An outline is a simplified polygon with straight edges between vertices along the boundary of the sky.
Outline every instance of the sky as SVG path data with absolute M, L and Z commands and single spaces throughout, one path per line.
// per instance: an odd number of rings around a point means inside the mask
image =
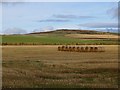
M 0 32 L 0 33 L 13 34 L 18 34 L 34 32 L 38 32 L 49 31 L 59 29 L 76 29 L 95 30 L 117 30 L 117 26 L 118 22 L 117 20 L 118 16 L 118 3 L 116 2 L 20 2 L 14 3 L 9 2 L 5 3 L 2 3 L 2 32 Z M 0 5 L 1 7 L 1 3 Z

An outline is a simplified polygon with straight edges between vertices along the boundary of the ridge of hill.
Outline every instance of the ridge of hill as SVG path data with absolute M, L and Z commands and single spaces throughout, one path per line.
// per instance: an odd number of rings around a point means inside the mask
M 44 32 L 38 32 L 28 33 L 31 34 L 98 34 L 103 33 L 101 34 L 105 33 L 104 34 L 107 32 L 103 32 L 91 30 L 76 30 L 72 29 L 74 30 L 70 29 L 59 29 L 57 30 Z
M 88 30 L 73 30 L 63 29 L 59 29 L 59 30 L 44 32 L 39 32 L 31 33 L 22 35 L 18 34 L 20 35 L 6 35 L 2 36 L 2 40 L 1 44 L 4 45 L 114 45 L 118 44 L 118 39 L 117 35 L 113 35 L 112 33 L 103 32 Z

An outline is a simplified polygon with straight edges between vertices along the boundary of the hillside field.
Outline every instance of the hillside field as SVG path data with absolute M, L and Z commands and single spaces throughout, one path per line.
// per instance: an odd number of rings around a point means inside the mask
M 116 39 L 117 41 L 118 37 L 117 35 L 109 34 L 66 34 L 65 36 L 73 38 L 86 39 L 99 39 L 97 40 L 102 39 Z
M 57 49 L 58 45 L 42 45 L 36 46 L 38 45 L 34 46 L 2 46 L 2 55 L 3 59 L 2 63 L 3 67 L 3 88 L 117 88 L 118 86 L 118 45 L 101 45 L 104 46 L 106 51 L 104 52 L 70 52 L 58 51 Z
M 100 34 L 95 35 L 91 34 L 93 35 L 89 34 L 91 35 L 87 34 L 30 34 L 26 35 L 3 35 L 2 38 L 2 45 L 79 45 L 90 44 L 107 45 L 111 44 L 115 45 L 118 44 L 118 36 L 116 35 L 98 35 Z

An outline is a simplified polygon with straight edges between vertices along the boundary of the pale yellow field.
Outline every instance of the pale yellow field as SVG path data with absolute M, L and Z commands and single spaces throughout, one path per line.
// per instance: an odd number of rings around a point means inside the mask
M 64 36 L 69 37 L 75 38 L 79 38 L 83 39 L 81 38 L 86 39 L 84 38 L 89 39 L 87 38 L 92 39 L 92 38 L 95 39 L 99 39 L 99 38 L 103 39 L 110 38 L 114 39 L 118 39 L 118 35 L 114 35 L 110 34 L 106 35 L 108 34 L 103 35 L 105 34 L 94 34 L 96 35 L 92 34 L 93 35 L 87 34 L 68 34 Z
M 45 45 L 47 46 L 42 45 L 40 46 L 4 46 L 2 47 L 3 55 L 3 87 L 19 87 L 26 88 L 47 87 L 62 88 L 60 87 L 75 88 L 77 87 L 82 88 L 105 88 L 109 87 L 110 88 L 114 88 L 118 87 L 118 72 L 117 74 L 118 68 L 118 46 L 116 45 L 104 45 L 106 51 L 104 52 L 71 52 L 57 51 L 57 46 Z

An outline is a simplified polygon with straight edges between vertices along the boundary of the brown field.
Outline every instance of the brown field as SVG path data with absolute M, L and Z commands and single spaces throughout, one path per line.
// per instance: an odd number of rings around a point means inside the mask
M 3 87 L 6 88 L 17 88 L 43 88 L 41 87 L 48 88 L 76 88 L 117 88 L 118 86 L 118 46 L 116 45 L 104 45 L 106 51 L 104 52 L 71 52 L 57 51 L 57 46 L 52 46 L 48 45 L 44 46 L 40 45 L 42 46 L 4 46 L 2 47 L 3 55 L 3 83 Z
M 96 35 L 92 34 L 93 35 L 89 34 L 67 34 L 64 36 L 74 38 L 87 39 L 109 39 L 107 38 L 112 39 L 118 39 L 118 35 L 108 34 L 94 34 Z

